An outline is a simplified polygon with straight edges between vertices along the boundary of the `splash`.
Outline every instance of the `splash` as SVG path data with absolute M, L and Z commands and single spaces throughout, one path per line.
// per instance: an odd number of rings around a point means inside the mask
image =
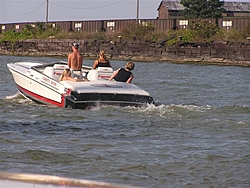
M 27 98 L 18 92 L 13 95 L 7 96 L 6 95 L 5 99 L 17 102 L 23 104 L 23 103 L 27 103 L 28 101 L 28 103 L 33 102 L 33 101 Z
M 170 106 L 175 107 L 185 110 L 197 112 L 204 112 L 211 109 L 211 106 L 209 105 L 202 106 L 188 105 L 179 105 L 181 104 L 177 105 L 173 105 L 173 104 Z
M 19 98 L 21 96 L 19 92 L 16 93 L 16 94 L 8 96 L 6 96 L 6 99 L 11 100 L 12 99 Z
M 180 109 L 194 111 L 202 111 L 206 110 L 211 109 L 211 106 L 208 105 L 204 106 L 187 105 L 186 105 L 182 104 L 149 104 L 145 105 L 143 108 L 140 109 L 148 111 L 157 110 L 165 109 L 169 108 L 174 109 Z
M 90 111 L 99 111 L 101 109 L 101 107 L 103 107 L 102 105 L 100 105 L 100 103 L 96 103 L 96 106 L 87 107 L 85 110 L 90 110 Z M 104 107 L 105 107 L 105 106 Z
M 145 113 L 150 116 L 161 116 L 159 117 L 168 116 L 174 116 L 181 117 L 186 115 L 184 114 L 195 113 L 204 113 L 212 108 L 208 105 L 204 106 L 186 105 L 180 104 L 155 104 L 157 105 L 151 104 L 147 104 L 147 105 L 141 108 L 137 108 L 136 112 Z

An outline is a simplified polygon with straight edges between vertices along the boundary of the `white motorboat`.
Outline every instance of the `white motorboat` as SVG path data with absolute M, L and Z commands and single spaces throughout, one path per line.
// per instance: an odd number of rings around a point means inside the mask
M 153 98 L 145 91 L 132 83 L 128 84 L 128 83 L 112 81 L 108 81 L 108 78 L 113 74 L 113 69 L 109 67 L 102 67 L 97 70 L 91 70 L 91 67 L 87 66 L 82 66 L 82 72 L 87 74 L 88 81 L 83 82 L 59 81 L 60 76 L 65 68 L 68 68 L 67 62 L 63 61 L 52 63 L 30 62 L 19 62 L 7 64 L 8 68 L 12 74 L 18 90 L 23 96 L 32 100 L 38 103 L 49 104 L 65 108 L 87 109 L 87 107 L 101 105 L 137 106 L 141 106 L 147 103 L 154 103 Z

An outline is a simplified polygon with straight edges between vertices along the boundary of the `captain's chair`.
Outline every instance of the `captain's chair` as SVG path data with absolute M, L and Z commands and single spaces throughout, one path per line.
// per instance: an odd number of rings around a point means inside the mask
M 55 68 L 53 67 L 46 67 L 43 72 L 43 73 L 51 78 L 55 79 L 56 81 L 57 79 L 55 75 Z

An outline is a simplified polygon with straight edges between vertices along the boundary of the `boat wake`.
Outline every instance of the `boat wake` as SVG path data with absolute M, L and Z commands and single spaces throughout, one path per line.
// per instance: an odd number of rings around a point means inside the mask
M 21 104 L 33 102 L 32 103 L 34 102 L 30 100 L 31 99 L 26 98 L 18 92 L 14 94 L 9 96 L 6 96 L 5 99 L 12 101 L 17 102 Z
M 17 92 L 17 93 L 13 95 L 7 96 L 5 98 L 10 100 L 11 99 L 20 98 L 20 96 L 21 96 L 19 92 Z
M 178 115 L 176 114 L 182 115 L 180 114 L 197 113 L 202 113 L 207 111 L 211 109 L 211 106 L 208 105 L 204 106 L 187 105 L 177 104 L 146 104 L 148 105 L 143 108 L 139 108 L 138 111 L 144 112 L 156 115 L 157 113 L 159 116 L 170 115 L 168 114 L 173 114 Z
M 212 108 L 212 107 L 208 105 L 204 106 L 189 105 L 177 104 L 146 104 L 143 106 L 138 107 L 132 106 L 121 107 L 109 105 L 109 106 L 102 105 L 89 109 L 92 111 L 100 111 L 101 114 L 104 110 L 106 113 L 113 112 L 115 108 L 115 111 L 119 114 L 127 113 L 131 114 L 135 114 L 138 117 L 144 118 L 147 117 L 154 117 L 154 118 L 158 117 L 169 118 L 173 117 L 174 119 L 179 118 L 197 116 L 201 115 L 202 116 L 210 112 Z
M 200 106 L 188 104 L 158 104 L 154 105 L 150 104 L 143 108 L 139 108 L 135 109 L 131 107 L 129 112 L 134 114 L 138 117 L 145 118 L 145 117 L 156 118 L 161 118 L 175 121 L 186 122 L 191 119 L 193 120 L 195 119 L 201 121 L 209 121 L 216 122 L 220 119 L 223 119 L 228 122 L 234 122 L 241 125 L 249 125 L 249 119 L 248 117 L 250 112 L 250 108 L 245 105 L 233 106 L 235 105 L 216 106 L 206 105 Z M 228 120 L 227 117 L 231 114 L 233 117 L 236 113 L 237 115 L 234 120 Z M 211 114 L 217 114 L 212 116 Z

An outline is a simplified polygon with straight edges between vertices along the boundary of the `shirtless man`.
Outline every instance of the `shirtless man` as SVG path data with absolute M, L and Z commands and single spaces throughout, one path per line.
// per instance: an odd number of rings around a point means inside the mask
M 74 76 L 76 76 L 78 78 L 82 78 L 82 69 L 81 71 L 83 60 L 83 56 L 79 53 L 78 48 L 79 48 L 79 44 L 75 42 L 72 45 L 72 50 L 73 52 L 68 55 L 68 65 L 70 69 L 74 71 Z

